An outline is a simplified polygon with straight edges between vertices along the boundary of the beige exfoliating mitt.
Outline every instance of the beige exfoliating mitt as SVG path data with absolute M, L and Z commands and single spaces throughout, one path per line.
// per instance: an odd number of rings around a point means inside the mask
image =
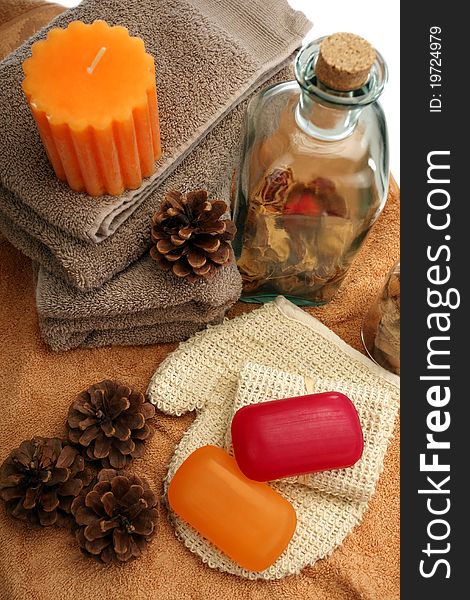
M 209 328 L 185 342 L 161 364 L 150 382 L 148 393 L 150 400 L 164 413 L 180 415 L 189 410 L 198 410 L 197 417 L 178 445 L 170 462 L 165 484 L 165 493 L 175 471 L 194 450 L 206 444 L 225 446 L 236 397 L 240 395 L 248 362 L 255 362 L 272 370 L 261 372 L 261 380 L 272 382 L 273 369 L 286 371 L 277 375 L 276 388 L 279 397 L 293 395 L 292 391 L 307 393 L 311 385 L 329 385 L 331 381 L 363 386 L 383 398 L 391 408 L 385 410 L 388 435 L 384 432 L 383 451 L 377 467 L 367 468 L 367 485 L 359 488 L 366 499 L 372 493 L 382 465 L 383 455 L 389 441 L 399 401 L 399 379 L 354 350 L 318 321 L 282 297 L 252 312 Z M 209 566 L 252 579 L 274 579 L 297 573 L 304 567 L 329 554 L 341 543 L 359 521 L 367 507 L 367 500 L 350 499 L 350 490 L 344 495 L 341 486 L 331 493 L 331 480 L 334 474 L 323 484 L 329 491 L 320 491 L 302 483 L 282 480 L 270 484 L 293 504 L 297 514 L 297 529 L 288 547 L 274 565 L 259 574 L 241 568 L 175 515 L 171 514 L 177 536 Z M 265 388 L 261 385 L 258 394 L 260 401 L 265 393 L 272 393 L 273 388 L 270 382 Z

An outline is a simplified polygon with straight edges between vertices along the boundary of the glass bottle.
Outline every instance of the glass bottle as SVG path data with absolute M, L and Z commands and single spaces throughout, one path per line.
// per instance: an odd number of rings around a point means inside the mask
M 234 201 L 233 212 L 238 231 L 234 246 L 238 266 L 243 278 L 242 300 L 253 302 L 266 302 L 281 294 L 300 305 L 321 305 L 331 300 L 345 276 L 347 270 L 372 225 L 383 209 L 387 195 L 389 171 L 387 133 L 384 114 L 377 101 L 387 80 L 387 67 L 381 55 L 373 50 L 372 64 L 360 89 L 339 91 L 325 85 L 316 76 L 316 67 L 320 52 L 320 45 L 325 38 L 320 38 L 304 47 L 299 53 L 295 65 L 296 81 L 277 84 L 264 90 L 251 101 L 247 110 L 237 191 Z
M 400 375 L 400 261 L 394 265 L 389 273 L 384 286 L 365 316 L 363 321 L 361 333 L 364 346 L 371 359 L 388 370 L 396 374 Z

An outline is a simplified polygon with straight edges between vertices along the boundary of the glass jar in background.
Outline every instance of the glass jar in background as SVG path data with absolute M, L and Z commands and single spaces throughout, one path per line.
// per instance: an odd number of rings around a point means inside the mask
M 301 50 L 296 61 L 296 81 L 273 85 L 252 99 L 247 111 L 237 192 L 233 212 L 238 231 L 234 247 L 243 281 L 242 301 L 266 302 L 281 294 L 300 305 L 320 305 L 330 301 L 342 282 L 347 270 L 372 225 L 383 209 L 387 195 L 389 172 L 387 133 L 384 115 L 377 100 L 383 90 L 387 77 L 387 69 L 383 58 L 364 40 L 351 34 L 337 34 L 312 42 Z M 316 73 L 320 58 L 320 45 L 324 39 L 332 40 L 337 36 L 345 36 L 342 52 L 347 57 L 348 44 L 363 43 L 372 57 L 365 74 L 365 82 L 355 89 L 337 90 L 321 82 Z
M 390 272 L 383 288 L 364 318 L 361 334 L 364 346 L 370 357 L 377 363 L 395 374 L 400 374 L 400 264 L 398 261 Z

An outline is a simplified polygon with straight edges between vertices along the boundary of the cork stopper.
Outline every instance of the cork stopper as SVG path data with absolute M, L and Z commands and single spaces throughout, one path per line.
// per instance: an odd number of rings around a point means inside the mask
M 336 33 L 329 36 L 322 41 L 315 69 L 317 77 L 322 83 L 331 88 L 340 91 L 351 91 L 361 88 L 367 80 L 371 68 L 377 56 L 372 45 L 360 36 L 349 33 Z

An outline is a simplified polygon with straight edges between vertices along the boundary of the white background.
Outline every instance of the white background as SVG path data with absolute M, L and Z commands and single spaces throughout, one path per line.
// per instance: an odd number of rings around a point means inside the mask
M 295 9 L 303 11 L 313 23 L 313 29 L 306 39 L 312 39 L 335 32 L 344 31 L 355 33 L 361 35 L 374 45 L 384 57 L 389 67 L 389 81 L 381 100 L 387 118 L 390 141 L 390 151 L 391 169 L 398 182 L 400 173 L 400 129 L 400 80 L 399 76 L 400 58 L 400 31 L 399 27 L 400 7 L 399 0 L 389 0 L 385 2 L 378 0 L 287 0 Z M 64 5 L 70 7 L 79 4 L 79 0 L 55 0 Z

